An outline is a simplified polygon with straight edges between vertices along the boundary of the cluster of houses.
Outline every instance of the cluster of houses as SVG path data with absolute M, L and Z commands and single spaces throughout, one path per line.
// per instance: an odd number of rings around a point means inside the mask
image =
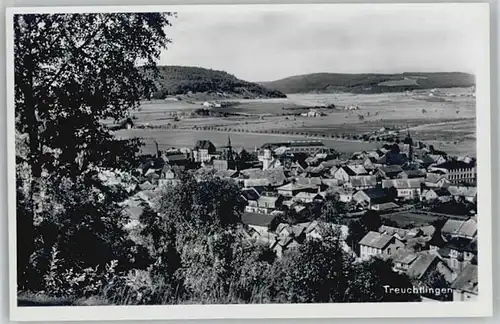
M 305 220 L 309 207 L 320 204 L 333 197 L 348 206 L 352 212 L 362 212 L 370 209 L 385 213 L 404 210 L 407 206 L 419 201 L 442 203 L 454 201 L 475 203 L 476 199 L 476 164 L 473 158 L 451 158 L 443 152 L 427 148 L 415 148 L 409 133 L 407 137 L 401 144 L 387 144 L 374 151 L 356 153 L 344 158 L 332 149 L 328 149 L 321 141 L 294 141 L 266 144 L 252 152 L 234 150 L 229 139 L 226 146 L 218 148 L 208 140 L 199 140 L 193 149 L 175 149 L 145 157 L 134 172 L 137 185 L 133 195 L 124 203 L 133 219 L 137 220 L 144 202 L 152 205 L 160 189 L 166 186 L 175 186 L 179 181 L 179 171 L 190 169 L 198 182 L 214 177 L 229 179 L 241 187 L 241 198 L 245 205 L 241 218 L 243 235 L 259 244 L 267 245 L 280 257 L 287 250 L 298 246 L 311 237 L 321 238 L 321 228 L 333 226 L 339 230 L 343 239 L 347 238 L 348 230 L 346 226 Z M 458 300 L 474 299 L 477 294 L 476 236 L 475 227 L 477 216 L 473 215 L 466 221 L 449 219 L 440 231 L 430 225 L 408 229 L 384 226 L 377 231 L 370 232 L 359 242 L 344 242 L 345 251 L 361 260 L 373 257 L 392 258 L 395 271 L 405 272 L 421 285 L 430 271 L 439 271 L 452 286 Z M 301 221 L 293 226 L 280 220 L 285 213 L 292 213 Z M 349 247 L 357 244 L 359 251 L 354 251 Z M 476 286 L 469 286 L 475 280 Z
M 369 231 L 359 243 L 360 249 L 360 258 L 365 260 L 374 257 L 392 260 L 394 271 L 407 274 L 416 287 L 428 286 L 432 288 L 432 274 L 440 274 L 453 292 L 453 301 L 459 301 L 476 300 L 478 293 L 477 260 L 477 215 L 467 219 L 459 220 L 449 218 L 440 230 L 431 225 L 408 229 L 404 229 L 382 225 L 378 231 Z

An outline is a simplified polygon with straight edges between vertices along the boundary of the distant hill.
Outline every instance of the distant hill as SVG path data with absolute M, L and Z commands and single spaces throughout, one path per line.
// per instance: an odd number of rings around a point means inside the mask
M 278 80 L 269 82 L 259 82 L 265 87 L 285 93 L 309 93 L 313 92 L 322 93 L 338 92 L 367 93 L 399 92 L 420 89 L 447 88 L 458 87 L 469 87 L 475 85 L 475 76 L 471 74 L 456 72 L 418 73 L 409 72 L 398 74 L 353 74 L 319 73 L 293 76 Z
M 226 72 L 197 67 L 177 66 L 158 66 L 162 77 L 158 80 L 159 92 L 155 94 L 154 98 L 164 98 L 168 96 L 187 96 L 194 99 L 203 99 L 201 100 L 232 98 L 245 98 L 249 99 L 262 98 L 283 98 L 287 96 L 283 93 L 276 90 L 271 90 L 259 84 L 241 80 Z

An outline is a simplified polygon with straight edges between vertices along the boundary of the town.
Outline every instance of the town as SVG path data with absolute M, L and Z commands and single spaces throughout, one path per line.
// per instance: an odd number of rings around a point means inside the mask
M 139 225 L 139 218 L 145 205 L 153 206 L 164 188 L 174 187 L 180 182 L 179 175 L 183 172 L 190 171 L 199 183 L 214 177 L 237 183 L 241 191 L 242 212 L 239 230 L 244 238 L 256 245 L 269 247 L 279 259 L 284 253 L 297 247 L 310 238 L 321 238 L 321 230 L 324 226 L 338 229 L 346 252 L 352 255 L 357 262 L 377 258 L 392 261 L 394 271 L 406 274 L 419 291 L 427 291 L 421 287 L 433 288 L 428 275 L 436 272 L 446 280 L 445 286 L 453 291 L 446 300 L 460 301 L 477 299 L 478 293 L 477 254 L 477 216 L 476 159 L 472 157 L 453 157 L 421 142 L 414 142 L 409 131 L 403 141 L 382 144 L 378 150 L 359 152 L 348 156 L 327 147 L 319 140 L 287 141 L 266 144 L 252 152 L 232 147 L 230 136 L 225 147 L 217 147 L 209 140 L 198 140 L 193 147 L 160 151 L 157 147 L 157 155 L 141 155 L 141 163 L 133 172 L 129 198 L 122 203 L 125 213 L 130 217 L 129 230 Z M 111 183 L 118 181 L 117 174 L 103 171 L 101 180 Z M 326 205 L 335 206 L 336 216 L 319 215 Z M 437 298 L 431 294 L 422 294 L 422 300 Z

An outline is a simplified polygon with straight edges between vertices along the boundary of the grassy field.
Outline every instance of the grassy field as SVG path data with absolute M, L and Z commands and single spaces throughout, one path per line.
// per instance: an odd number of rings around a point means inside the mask
M 147 128 L 119 131 L 118 135 L 122 137 L 143 137 L 154 148 L 154 139 L 163 147 L 190 147 L 199 139 L 210 139 L 217 145 L 225 145 L 229 133 L 234 145 L 251 149 L 266 142 L 281 140 L 298 140 L 312 137 L 321 139 L 330 147 L 351 152 L 374 148 L 381 143 L 362 143 L 346 140 L 332 140 L 332 136 L 343 134 L 357 135 L 378 130 L 382 128 L 403 128 L 410 127 L 414 139 L 426 142 L 453 155 L 475 155 L 475 98 L 471 97 L 468 89 L 442 89 L 437 96 L 446 98 L 446 102 L 431 102 L 415 99 L 413 93 L 355 94 L 346 93 L 328 94 L 289 94 L 288 98 L 270 99 L 236 100 L 239 104 L 225 108 L 209 108 L 216 113 L 230 113 L 226 117 L 196 116 L 192 112 L 203 107 L 201 102 L 192 102 L 171 100 L 160 100 L 143 104 L 138 111 L 131 112 L 135 123 Z M 304 117 L 299 114 L 309 110 L 305 107 L 324 106 L 333 104 L 339 109 L 321 109 L 327 115 L 319 117 Z M 355 105 L 360 110 L 344 110 L 343 107 Z M 287 135 L 269 134 L 271 132 L 287 133 Z
M 396 222 L 400 227 L 404 227 L 409 225 L 418 226 L 422 226 L 431 225 L 431 223 L 439 218 L 438 216 L 428 215 L 429 214 L 414 213 L 406 211 L 402 211 L 404 212 L 399 212 L 388 214 L 381 215 L 382 219 L 383 218 L 389 219 Z

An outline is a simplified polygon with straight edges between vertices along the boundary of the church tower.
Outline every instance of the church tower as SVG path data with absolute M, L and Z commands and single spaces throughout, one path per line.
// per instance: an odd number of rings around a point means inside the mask
M 228 135 L 227 153 L 227 160 L 233 160 L 233 153 L 232 149 L 230 136 Z

